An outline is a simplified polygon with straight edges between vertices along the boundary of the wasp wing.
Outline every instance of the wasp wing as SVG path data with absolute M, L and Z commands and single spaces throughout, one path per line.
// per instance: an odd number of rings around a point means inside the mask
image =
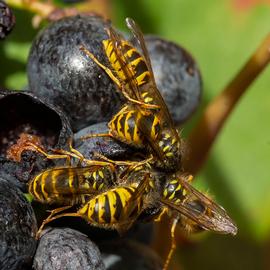
M 121 235 L 125 232 L 132 226 L 144 209 L 146 207 L 142 204 L 144 203 L 143 196 L 146 191 L 148 184 L 149 186 L 150 176 L 149 172 L 142 170 L 139 176 L 136 173 L 136 176 L 137 180 L 141 178 L 141 179 L 137 186 L 135 191 L 132 195 L 122 212 L 119 219 L 120 223 L 117 227 L 117 229 L 120 235 Z
M 130 18 L 126 18 L 126 24 L 127 26 L 131 31 L 141 50 L 147 66 L 151 79 L 151 84 L 149 84 L 148 91 L 154 96 L 157 101 L 157 105 L 161 106 L 161 107 L 167 118 L 171 123 L 173 123 L 172 119 L 166 104 L 156 85 L 150 58 L 149 55 L 142 32 L 140 28 L 135 22 L 134 20 Z
M 136 79 L 128 67 L 129 60 L 125 57 L 125 53 L 124 52 L 122 43 L 125 41 L 124 37 L 123 37 L 116 31 L 114 29 L 111 25 L 107 30 L 110 38 L 112 42 L 114 53 L 115 51 L 117 61 L 119 62 L 121 69 L 124 74 L 124 75 L 127 80 L 126 82 L 121 82 L 123 83 L 123 87 L 125 87 L 125 91 L 127 91 L 130 97 L 131 97 L 138 100 L 142 100 L 140 94 Z M 117 76 L 120 80 L 119 76 Z M 123 89 L 119 89 L 120 91 Z
M 237 232 L 237 228 L 233 221 L 228 215 L 224 209 L 206 196 L 202 193 L 193 187 L 184 179 L 181 183 L 183 187 L 187 192 L 186 198 L 180 203 L 176 203 L 167 199 L 162 199 L 161 202 L 171 210 L 174 210 L 179 213 L 184 215 L 192 220 L 205 230 L 215 231 L 215 232 L 235 235 Z
M 53 168 L 43 171 L 38 177 L 42 180 L 41 186 L 44 186 L 44 191 L 45 189 L 47 194 L 58 194 L 62 195 L 81 194 L 95 194 L 99 191 L 95 187 L 95 182 L 93 181 L 92 174 L 102 167 L 98 165 L 91 166 L 79 167 L 74 167 L 66 166 Z M 112 179 L 105 179 L 106 181 L 110 181 Z M 35 177 L 32 181 L 35 182 Z

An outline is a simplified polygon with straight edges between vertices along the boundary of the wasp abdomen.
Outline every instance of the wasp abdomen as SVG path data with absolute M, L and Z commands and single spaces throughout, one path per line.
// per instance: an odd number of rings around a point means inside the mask
M 140 86 L 149 82 L 150 78 L 150 74 L 144 59 L 138 51 L 129 42 L 122 40 L 121 43 L 121 47 L 122 53 L 120 61 L 119 56 L 115 51 L 114 45 L 112 40 L 104 40 L 103 43 L 105 51 L 111 65 L 118 78 L 127 83 L 132 79 L 135 78 L 137 85 Z M 131 76 L 128 76 L 123 69 L 123 65 L 126 66 L 131 74 Z
M 141 116 L 139 112 L 135 110 L 129 109 L 128 107 L 124 107 L 122 110 L 113 117 L 109 124 L 109 127 L 114 136 L 124 143 L 127 143 L 133 145 L 137 147 L 142 147 L 144 146 L 141 134 L 138 128 L 138 121 L 140 120 Z
M 82 217 L 92 224 L 97 226 L 104 225 L 112 225 L 116 224 L 119 225 L 122 221 L 124 222 L 123 218 L 126 219 L 125 212 L 127 208 L 126 208 L 130 199 L 135 191 L 135 188 L 130 186 L 131 187 L 120 187 L 110 190 L 99 195 L 91 199 L 85 206 L 81 208 L 78 212 Z M 140 211 L 138 206 L 130 215 L 130 217 L 136 213 L 134 212 Z

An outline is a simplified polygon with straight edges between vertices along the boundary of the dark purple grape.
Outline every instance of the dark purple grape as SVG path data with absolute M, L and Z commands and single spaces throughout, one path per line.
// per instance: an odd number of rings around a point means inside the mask
M 149 53 L 157 86 L 161 93 L 168 107 L 174 121 L 176 125 L 182 124 L 186 119 L 190 117 L 199 104 L 202 90 L 202 83 L 199 69 L 195 61 L 188 51 L 182 47 L 174 43 L 158 37 L 150 35 L 146 35 L 145 38 L 146 43 Z
M 130 159 L 130 155 L 136 151 L 136 150 L 123 143 L 119 142 L 119 141 L 109 137 L 102 137 L 90 138 L 85 140 L 79 139 L 83 136 L 90 135 L 88 134 L 108 133 L 108 125 L 107 121 L 102 123 L 96 124 L 83 129 L 78 132 L 74 134 L 74 144 L 75 148 L 81 152 L 85 157 L 89 159 L 93 159 L 95 153 L 99 153 L 109 158 L 114 159 L 119 159 L 121 160 Z
M 0 174 L 7 174 L 13 179 L 21 181 L 25 185 L 31 177 L 47 167 L 51 164 L 44 156 L 31 151 L 23 151 L 24 145 L 19 143 L 19 138 L 29 135 L 40 139 L 42 145 L 45 149 L 52 148 L 67 148 L 67 142 L 72 136 L 71 128 L 67 119 L 63 113 L 49 104 L 41 101 L 32 94 L 26 92 L 10 91 L 0 90 L 0 163 Z
M 27 70 L 28 74 L 30 90 L 41 98 L 47 100 L 64 111 L 69 118 L 74 132 L 90 124 L 109 120 L 113 114 L 119 110 L 121 102 L 120 96 L 117 92 L 114 84 L 111 80 L 92 60 L 87 57 L 80 50 L 80 46 L 83 45 L 93 53 L 101 62 L 106 64 L 106 58 L 103 49 L 102 40 L 109 38 L 104 28 L 107 24 L 104 20 L 96 16 L 75 16 L 65 18 L 49 25 L 48 27 L 41 31 L 33 43 L 29 57 Z
M 49 229 L 45 230 L 41 238 L 35 255 L 34 260 L 33 266 L 35 270 L 44 270 L 42 269 L 51 270 L 61 269 L 70 270 L 104 270 L 105 267 L 102 261 L 100 252 L 96 245 L 85 235 L 75 230 L 68 228 L 56 228 L 54 229 Z
M 0 180 L 0 270 L 7 270 L 30 269 L 36 246 L 36 241 L 35 236 L 37 229 L 36 221 L 33 210 L 29 202 L 28 203 L 23 193 L 18 190 L 11 182 L 10 179 L 1 177 Z
M 5 2 L 1 1 L 0 2 L 0 40 L 5 39 L 7 35 L 11 32 L 15 24 L 15 17 L 12 12 L 8 5 Z

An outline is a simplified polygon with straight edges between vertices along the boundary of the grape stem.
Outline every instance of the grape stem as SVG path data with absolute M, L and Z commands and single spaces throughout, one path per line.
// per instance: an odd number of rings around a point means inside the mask
M 190 149 L 189 159 L 184 160 L 184 165 L 185 171 L 187 171 L 194 175 L 199 172 L 200 168 L 204 165 L 211 147 L 215 141 L 225 122 L 241 97 L 252 83 L 264 69 L 268 64 L 270 60 L 270 35 L 269 33 L 258 48 L 239 72 L 224 89 L 207 107 L 202 116 L 188 138 L 188 142 Z M 153 247 L 161 257 L 166 257 L 167 250 L 164 248 L 170 246 L 170 241 L 169 237 L 160 237 L 158 236 L 168 234 L 169 223 L 169 219 L 165 217 L 155 228 L 157 237 L 154 238 Z M 178 246 L 182 245 L 188 240 L 183 233 L 180 227 L 178 227 L 176 233 L 176 241 Z
M 110 11 L 111 9 L 109 4 L 111 0 L 88 0 L 80 4 L 76 4 L 76 9 L 75 7 L 61 8 L 56 6 L 53 2 L 48 0 L 43 2 L 39 0 L 6 0 L 6 3 L 10 6 L 22 10 L 26 10 L 35 14 L 33 22 L 34 27 L 38 27 L 41 20 L 55 21 L 60 19 L 64 17 L 73 16 L 80 14 L 87 14 L 89 15 L 94 14 L 98 14 L 106 19 L 110 18 Z
M 200 169 L 204 164 L 207 159 L 210 150 L 224 124 L 227 119 L 242 95 L 243 95 L 251 84 L 265 68 L 268 64 L 270 60 L 270 34 L 268 34 L 258 48 L 246 63 L 240 71 L 225 88 L 206 108 L 202 116 L 190 134 L 187 140 L 189 147 L 190 146 L 188 159 L 184 160 L 184 166 L 185 170 L 194 175 L 199 172 Z

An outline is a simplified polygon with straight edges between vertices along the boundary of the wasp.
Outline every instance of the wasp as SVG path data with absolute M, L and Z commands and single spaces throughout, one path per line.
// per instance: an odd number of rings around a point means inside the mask
M 24 148 L 39 152 L 49 159 L 59 159 L 63 158 L 67 159 L 67 166 L 54 167 L 41 172 L 29 182 L 29 192 L 34 198 L 36 200 L 42 203 L 65 205 L 67 204 L 72 205 L 85 202 L 86 198 L 106 189 L 117 182 L 120 183 L 120 178 L 125 174 L 132 170 L 138 170 L 142 164 L 147 163 L 148 160 L 132 162 L 118 161 L 111 160 L 101 155 L 97 155 L 106 160 L 104 161 L 87 159 L 77 150 L 73 148 L 70 141 L 70 152 L 62 149 L 52 151 L 58 154 L 49 154 L 40 147 L 30 142 L 28 142 Z M 74 158 L 79 161 L 75 166 L 71 166 L 71 158 Z M 119 176 L 117 180 L 115 175 Z M 86 164 L 83 167 L 82 163 Z
M 29 187 L 29 192 L 33 195 L 34 199 L 44 203 L 52 203 L 63 204 L 64 206 L 53 210 L 49 216 L 42 224 L 37 234 L 38 238 L 45 224 L 55 219 L 65 216 L 71 216 L 80 217 L 88 221 L 91 225 L 103 228 L 111 229 L 115 229 L 121 234 L 130 228 L 142 211 L 144 204 L 144 196 L 150 196 L 149 189 L 153 185 L 149 183 L 149 173 L 144 174 L 140 181 L 128 181 L 124 179 L 128 176 L 116 176 L 122 178 L 122 184 L 111 184 L 111 174 L 106 174 L 110 177 L 106 180 L 103 176 L 102 188 L 97 189 L 93 186 L 98 182 L 94 181 L 91 187 L 86 178 L 81 176 L 82 181 L 77 181 L 76 186 L 73 181 L 75 173 L 77 176 L 79 167 L 74 168 L 74 174 L 70 175 L 70 168 L 66 167 L 54 168 L 43 172 L 31 181 Z M 76 204 L 80 206 L 76 213 L 59 213 L 71 207 Z M 94 166 L 89 169 L 89 166 L 84 168 L 88 174 L 90 170 L 93 174 L 98 173 Z M 48 177 L 49 173 L 53 174 L 57 171 L 61 173 L 55 175 L 54 179 Z M 109 168 L 98 168 L 99 172 L 103 171 Z M 43 178 L 52 181 L 39 181 Z M 38 183 L 42 190 L 34 185 Z M 53 184 L 55 188 L 52 188 Z
M 65 192 L 62 192 L 63 188 L 57 189 L 58 197 L 54 197 L 54 193 L 51 181 L 43 182 L 43 190 L 46 190 L 47 194 L 45 198 L 59 202 L 59 198 L 65 197 L 65 202 L 66 206 L 58 208 L 52 211 L 48 218 L 44 221 L 39 230 L 39 233 L 46 224 L 56 219 L 66 216 L 79 217 L 84 219 L 92 225 L 95 226 L 108 229 L 116 229 L 121 235 L 132 226 L 136 220 L 159 221 L 165 213 L 172 219 L 171 234 L 171 247 L 169 252 L 163 270 L 168 269 L 169 263 L 176 247 L 175 239 L 174 235 L 177 224 L 190 232 L 200 230 L 205 230 L 228 234 L 236 235 L 237 229 L 234 223 L 223 208 L 210 199 L 191 185 L 192 176 L 186 176 L 181 173 L 167 174 L 154 170 L 150 164 L 144 163 L 130 170 L 126 170 L 124 174 L 117 175 L 113 176 L 119 179 L 112 184 L 111 182 L 104 185 L 104 189 L 97 190 L 92 187 L 88 190 L 89 193 L 85 192 L 85 181 L 81 181 L 78 185 L 66 188 Z M 76 212 L 64 212 L 74 204 L 74 194 L 78 194 L 84 198 L 75 202 L 80 206 Z M 54 183 L 55 187 L 63 187 L 67 182 L 62 179 L 55 176 Z M 36 196 L 34 192 L 35 200 L 42 196 L 40 195 Z M 92 173 L 96 168 L 93 164 Z M 68 175 L 68 168 L 66 168 L 66 175 Z M 46 170 L 43 174 L 47 175 Z M 157 210 L 152 211 L 153 207 Z M 102 167 L 98 169 L 106 169 Z
M 103 48 L 111 67 L 104 66 L 92 53 L 82 46 L 80 49 L 102 68 L 115 83 L 123 95 L 127 98 L 127 102 L 108 124 L 109 130 L 109 134 L 100 134 L 85 136 L 83 139 L 96 136 L 111 136 L 125 143 L 141 148 L 146 146 L 150 146 L 156 166 L 165 170 L 176 171 L 181 167 L 182 143 L 179 135 L 174 125 L 168 109 L 156 85 L 149 56 L 146 47 L 142 32 L 136 23 L 132 19 L 127 18 L 126 23 L 138 45 L 138 49 L 125 39 L 111 26 L 107 30 L 109 36 L 109 40 L 103 40 Z

